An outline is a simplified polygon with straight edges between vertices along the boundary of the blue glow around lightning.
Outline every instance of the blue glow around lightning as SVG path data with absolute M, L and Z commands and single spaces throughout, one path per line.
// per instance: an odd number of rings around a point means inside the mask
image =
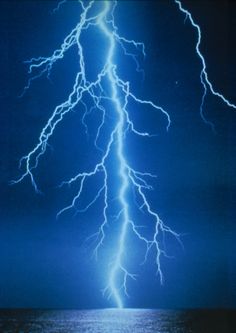
M 210 125 L 213 130 L 215 131 L 214 126 L 215 125 L 211 122 L 205 117 L 203 107 L 204 107 L 205 99 L 209 88 L 211 94 L 219 98 L 229 107 L 236 109 L 236 105 L 232 103 L 223 95 L 216 90 L 213 86 L 211 82 L 208 77 L 206 62 L 204 57 L 200 49 L 201 42 L 202 36 L 201 28 L 200 27 L 194 20 L 191 13 L 183 7 L 182 2 L 179 0 L 175 0 L 176 5 L 177 4 L 180 11 L 185 14 L 185 22 L 187 18 L 188 19 L 193 27 L 196 29 L 197 33 L 196 53 L 200 59 L 202 67 L 200 74 L 200 80 L 203 87 L 203 93 L 201 101 L 200 110 L 200 114 L 203 120 L 206 124 Z
M 58 212 L 57 217 L 69 210 L 73 210 L 77 213 L 87 211 L 99 198 L 103 196 L 103 219 L 98 230 L 94 235 L 97 242 L 94 249 L 94 253 L 97 258 L 99 248 L 104 244 L 109 221 L 107 211 L 112 204 L 109 198 L 109 187 L 108 183 L 109 171 L 107 166 L 108 160 L 114 150 L 118 163 L 117 167 L 118 171 L 116 177 L 119 184 L 118 197 L 119 208 L 115 221 L 119 226 L 119 232 L 116 238 L 116 248 L 114 257 L 108 264 L 110 271 L 103 294 L 112 299 L 115 305 L 121 309 L 124 305 L 123 295 L 128 296 L 128 281 L 136 278 L 135 272 L 130 272 L 124 263 L 124 259 L 128 242 L 128 235 L 131 231 L 140 242 L 144 243 L 146 250 L 143 257 L 143 262 L 146 262 L 150 251 L 155 251 L 155 260 L 160 282 L 163 283 L 164 279 L 161 267 L 161 258 L 167 255 L 162 241 L 167 233 L 173 236 L 180 242 L 179 235 L 165 224 L 152 207 L 147 197 L 147 193 L 152 187 L 147 180 L 157 176 L 145 171 L 141 171 L 130 165 L 125 150 L 125 139 L 127 134 L 132 133 L 137 136 L 151 138 L 153 134 L 140 131 L 130 116 L 129 109 L 130 101 L 161 112 L 166 119 L 166 129 L 168 130 L 171 124 L 170 116 L 166 110 L 152 101 L 137 97 L 131 90 L 131 82 L 123 80 L 117 73 L 117 66 L 115 59 L 117 49 L 121 48 L 126 56 L 131 57 L 134 61 L 137 71 L 143 73 L 139 65 L 135 51 L 140 51 L 145 58 L 145 48 L 143 43 L 121 36 L 115 23 L 114 15 L 117 1 L 78 1 L 81 7 L 81 13 L 79 22 L 65 38 L 59 48 L 55 50 L 51 56 L 34 58 L 26 62 L 29 66 L 30 77 L 23 93 L 27 92 L 34 80 L 45 74 L 48 78 L 55 63 L 64 58 L 68 50 L 75 46 L 78 48 L 79 68 L 71 92 L 65 101 L 56 106 L 41 132 L 37 143 L 29 153 L 21 158 L 19 167 L 24 169 L 22 174 L 13 184 L 21 182 L 26 178 L 30 178 L 31 183 L 37 193 L 41 193 L 35 179 L 34 172 L 47 149 L 51 138 L 57 128 L 58 124 L 63 123 L 64 118 L 77 107 L 81 105 L 82 123 L 87 131 L 86 117 L 93 109 L 102 114 L 102 119 L 98 125 L 94 145 L 102 154 L 100 160 L 92 169 L 77 173 L 70 179 L 63 181 L 60 186 L 64 186 L 76 183 L 78 187 L 77 192 L 70 203 Z M 101 71 L 97 73 L 94 81 L 88 81 L 86 74 L 87 61 L 84 57 L 84 47 L 81 42 L 81 35 L 86 33 L 92 27 L 98 29 L 107 41 L 108 48 L 104 61 L 104 65 Z M 202 68 L 200 75 L 200 79 L 204 89 L 200 109 L 201 118 L 208 124 L 213 125 L 205 117 L 203 113 L 203 107 L 208 88 L 216 96 L 222 99 L 228 106 L 236 108 L 234 104 L 230 103 L 226 98 L 215 90 L 208 78 L 205 60 L 200 50 L 201 36 L 200 27 L 196 24 L 191 15 L 182 5 L 180 1 L 175 0 L 175 2 L 190 21 L 193 27 L 197 29 L 198 37 L 195 51 L 201 60 Z M 143 235 L 141 230 L 135 221 L 130 217 L 128 192 L 131 188 L 139 198 L 139 210 L 146 213 L 154 227 L 154 232 L 150 238 Z M 88 180 L 99 174 L 103 181 L 98 191 L 94 194 L 94 198 L 82 209 L 78 209 L 76 204 L 80 199 Z M 111 102 L 117 119 L 103 150 L 97 145 L 108 112 L 106 102 Z M 89 97 L 93 104 L 92 108 L 89 110 L 84 99 Z M 64 0 L 59 2 L 54 12 L 67 2 Z M 105 89 L 105 81 L 109 83 L 110 90 L 109 95 Z M 134 49 L 134 54 L 127 50 L 127 46 Z M 99 5 L 97 10 L 93 10 L 97 4 Z

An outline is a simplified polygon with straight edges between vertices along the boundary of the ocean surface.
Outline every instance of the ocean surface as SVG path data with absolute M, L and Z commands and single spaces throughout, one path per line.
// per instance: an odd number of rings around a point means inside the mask
M 112 332 L 123 333 L 236 333 L 236 310 L 181 310 L 183 311 L 167 310 L 137 309 L 126 309 L 122 310 L 114 309 L 104 309 L 102 310 L 6 310 L 0 310 L 0 332 L 3 333 L 114 333 Z

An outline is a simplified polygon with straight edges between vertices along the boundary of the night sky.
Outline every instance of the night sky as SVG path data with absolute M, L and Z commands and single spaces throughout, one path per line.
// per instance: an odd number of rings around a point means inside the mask
M 167 225 L 182 234 L 184 249 L 172 238 L 166 238 L 166 247 L 171 259 L 164 258 L 161 263 L 166 283 L 161 287 L 155 272 L 154 259 L 151 255 L 145 266 L 131 265 L 138 275 L 137 280 L 128 284 L 130 297 L 124 302 L 127 307 L 156 308 L 181 308 L 236 307 L 236 244 L 235 239 L 236 151 L 236 111 L 227 107 L 217 98 L 208 93 L 204 108 L 206 118 L 215 124 L 216 134 L 202 121 L 199 112 L 202 90 L 199 77 L 201 65 L 195 52 L 196 32 L 171 0 L 161 1 L 119 1 L 115 17 L 121 35 L 145 42 L 147 58 L 139 58 L 145 77 L 135 71 L 135 65 L 131 59 L 125 59 L 121 52 L 116 56 L 120 76 L 129 80 L 136 95 L 152 100 L 165 108 L 171 116 L 172 124 L 168 134 L 165 130 L 165 119 L 156 112 L 138 107 L 130 113 L 140 129 L 159 134 L 151 139 L 136 139 L 131 135 L 127 140 L 126 152 L 130 160 L 140 168 L 158 174 L 157 179 L 152 181 L 155 188 L 149 195 L 150 201 Z M 94 243 L 84 240 L 95 232 L 101 220 L 101 201 L 86 213 L 73 216 L 73 210 L 56 219 L 56 212 L 70 203 L 76 188 L 56 188 L 62 181 L 95 164 L 97 154 L 81 123 L 81 113 L 75 111 L 65 119 L 64 125 L 59 127 L 50 143 L 51 145 L 35 173 L 42 195 L 35 194 L 28 178 L 19 185 L 10 186 L 9 182 L 19 176 L 18 162 L 21 157 L 29 152 L 36 143 L 41 129 L 57 104 L 65 100 L 72 86 L 78 63 L 76 52 L 69 52 L 66 58 L 55 65 L 49 81 L 45 76 L 34 82 L 31 88 L 23 97 L 18 98 L 27 82 L 27 67 L 23 62 L 33 57 L 51 55 L 79 20 L 80 8 L 75 2 L 70 1 L 61 7 L 60 11 L 52 15 L 56 1 L 25 1 L 0 1 L 1 52 L 0 99 L 1 103 L 0 122 L 0 183 L 0 307 L 75 308 L 100 308 L 114 306 L 113 302 L 103 297 L 101 290 L 106 286 L 107 270 L 107 259 L 114 248 L 112 240 L 116 229 L 111 227 L 111 236 L 100 253 L 97 261 L 92 258 Z M 202 29 L 202 42 L 201 49 L 207 62 L 209 77 L 215 88 L 236 104 L 236 65 L 236 3 L 232 1 L 205 1 L 182 1 Z M 91 33 L 83 37 L 88 65 L 88 72 L 91 76 L 102 59 L 104 47 Z M 143 258 L 138 245 L 131 242 L 126 251 L 141 262 Z M 96 118 L 91 118 L 89 130 L 93 133 Z M 81 207 L 91 195 L 89 190 L 85 195 Z

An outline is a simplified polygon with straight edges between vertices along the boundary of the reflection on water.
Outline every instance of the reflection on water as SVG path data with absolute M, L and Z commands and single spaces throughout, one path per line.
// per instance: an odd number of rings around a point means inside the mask
M 185 311 L 165 310 L 133 309 L 117 310 L 119 309 L 106 309 L 102 310 L 88 310 L 84 311 L 76 310 L 46 310 L 0 310 L 0 332 L 3 333 L 113 333 L 111 332 L 120 333 L 236 333 L 236 311 L 216 310 L 189 310 Z

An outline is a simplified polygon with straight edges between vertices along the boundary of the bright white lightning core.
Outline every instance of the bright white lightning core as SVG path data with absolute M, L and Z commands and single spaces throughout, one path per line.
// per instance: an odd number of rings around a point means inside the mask
M 140 131 L 130 116 L 130 102 L 139 104 L 144 107 L 160 111 L 166 119 L 166 127 L 168 131 L 171 122 L 169 115 L 163 108 L 152 101 L 137 97 L 131 90 L 131 82 L 125 81 L 118 75 L 115 57 L 117 49 L 121 48 L 126 56 L 131 56 L 136 63 L 137 69 L 139 68 L 135 55 L 126 50 L 134 47 L 135 51 L 140 50 L 145 57 L 144 44 L 121 36 L 115 23 L 114 14 L 117 2 L 105 0 L 103 1 L 78 1 L 81 7 L 80 21 L 72 31 L 67 35 L 59 48 L 55 50 L 51 56 L 34 58 L 28 61 L 30 78 L 26 87 L 25 92 L 34 80 L 45 74 L 49 76 L 55 63 L 64 58 L 68 50 L 77 46 L 79 62 L 79 67 L 73 87 L 67 99 L 56 107 L 39 135 L 38 141 L 31 151 L 20 160 L 20 167 L 24 169 L 23 175 L 12 183 L 18 183 L 29 177 L 36 192 L 40 192 L 34 176 L 34 172 L 47 149 L 50 140 L 58 126 L 70 112 L 79 107 L 83 114 L 82 121 L 85 125 L 85 118 L 89 111 L 85 102 L 89 98 L 93 104 L 92 108 L 102 114 L 102 120 L 98 126 L 94 145 L 99 149 L 97 143 L 108 114 L 107 102 L 109 102 L 117 119 L 106 143 L 100 159 L 91 170 L 79 171 L 70 179 L 65 181 L 60 185 L 77 184 L 78 190 L 71 203 L 58 212 L 58 216 L 71 209 L 78 211 L 76 207 L 86 186 L 87 180 L 92 178 L 99 174 L 103 181 L 98 191 L 82 211 L 87 211 L 99 198 L 103 197 L 103 219 L 96 233 L 97 241 L 94 251 L 96 256 L 106 237 L 107 227 L 110 222 L 108 216 L 108 209 L 112 204 L 109 198 L 109 189 L 108 178 L 110 177 L 108 165 L 108 159 L 114 150 L 117 160 L 117 174 L 111 176 L 117 179 L 119 186 L 117 201 L 119 206 L 115 222 L 120 227 L 116 239 L 116 250 L 112 261 L 108 263 L 110 271 L 104 293 L 113 300 L 117 307 L 123 308 L 122 295 L 128 295 L 127 286 L 128 280 L 137 278 L 135 273 L 130 271 L 125 265 L 124 258 L 128 242 L 128 233 L 132 233 L 137 239 L 145 245 L 144 262 L 146 261 L 150 251 L 155 252 L 155 259 L 157 270 L 161 283 L 163 282 L 163 275 L 161 267 L 161 257 L 166 255 L 163 244 L 160 240 L 164 238 L 166 233 L 172 235 L 179 241 L 179 235 L 164 223 L 153 208 L 147 197 L 147 191 L 152 188 L 146 180 L 156 176 L 146 171 L 140 171 L 129 163 L 125 149 L 125 138 L 130 133 L 142 137 L 153 137 L 150 133 Z M 84 56 L 84 48 L 81 37 L 91 28 L 96 29 L 104 36 L 108 46 L 102 69 L 97 73 L 94 81 L 88 81 L 86 71 L 87 61 Z M 197 54 L 201 59 L 203 67 L 200 78 L 204 91 L 201 108 L 201 114 L 204 120 L 202 109 L 208 86 L 212 93 L 218 96 L 229 106 L 236 107 L 214 90 L 208 78 L 204 59 L 199 49 L 201 38 L 201 30 L 194 22 L 190 13 L 183 8 L 180 1 L 175 0 L 181 10 L 190 20 L 192 24 L 198 31 L 198 41 L 196 47 Z M 150 238 L 145 235 L 131 216 L 128 194 L 131 188 L 138 197 L 140 205 L 138 209 L 145 213 L 154 227 L 154 232 Z M 56 10 L 67 1 L 63 0 L 58 4 Z M 109 86 L 109 94 L 106 90 L 107 82 Z

